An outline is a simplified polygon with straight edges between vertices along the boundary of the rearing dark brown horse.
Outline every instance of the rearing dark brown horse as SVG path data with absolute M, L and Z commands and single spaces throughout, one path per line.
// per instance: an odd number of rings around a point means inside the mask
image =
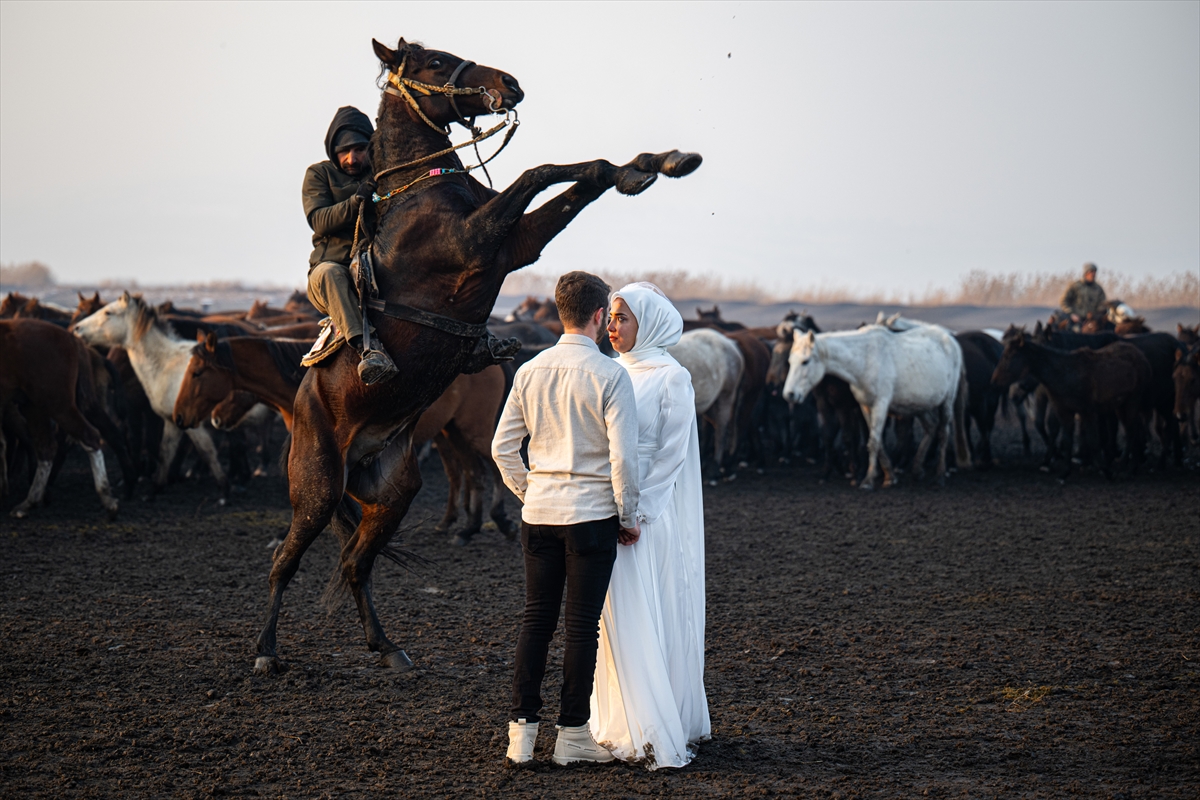
M 642 192 L 661 174 L 681 178 L 702 163 L 698 153 L 641 154 L 622 168 L 602 160 L 570 165 L 544 165 L 526 171 L 504 192 L 492 191 L 465 173 L 461 160 L 449 149 L 448 125 L 453 121 L 510 110 L 525 97 L 516 79 L 507 73 L 400 40 L 396 50 L 373 43 L 388 79 L 371 145 L 371 161 L 379 179 L 376 196 L 383 197 L 422 178 L 410 189 L 381 202 L 372 253 L 380 299 L 469 325 L 481 325 L 487 321 L 506 275 L 536 261 L 547 243 L 568 225 L 582 209 L 612 187 L 629 196 Z M 345 349 L 309 372 L 297 392 L 289 466 L 293 522 L 270 570 L 270 614 L 257 642 L 256 674 L 268 674 L 281 668 L 276 652 L 276 629 L 283 593 L 306 550 L 328 523 L 341 540 L 340 575 L 354 596 L 370 650 L 380 652 L 383 666 L 411 667 L 407 654 L 386 637 L 373 604 L 370 580 L 376 556 L 404 559 L 388 545 L 422 483 L 411 444 L 412 424 L 461 371 L 482 368 L 474 357 L 479 336 L 449 333 L 444 322 L 420 323 L 376 313 L 371 317 L 378 337 L 399 366 L 401 377 L 368 388 L 357 378 L 355 354 Z M 574 184 L 532 212 L 525 211 L 539 193 L 558 182 Z M 447 86 L 478 87 L 480 92 L 452 96 L 440 89 Z

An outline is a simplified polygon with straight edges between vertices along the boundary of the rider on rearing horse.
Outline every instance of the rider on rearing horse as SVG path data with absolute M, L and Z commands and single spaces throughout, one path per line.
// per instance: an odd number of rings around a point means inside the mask
M 362 318 L 349 266 L 353 257 L 352 248 L 360 203 L 370 203 L 374 186 L 368 152 L 368 147 L 373 128 L 367 116 L 351 105 L 337 111 L 325 137 L 325 147 L 329 159 L 310 166 L 306 173 L 303 186 L 303 203 L 307 220 L 314 233 L 308 280 L 308 296 L 316 308 L 331 317 L 337 329 L 360 354 L 359 377 L 368 385 L 385 381 L 397 375 L 396 367 L 377 339 L 372 338 L 372 349 L 363 350 Z

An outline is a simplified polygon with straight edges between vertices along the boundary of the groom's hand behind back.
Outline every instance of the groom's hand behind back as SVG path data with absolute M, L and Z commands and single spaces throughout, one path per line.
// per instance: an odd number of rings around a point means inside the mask
M 618 534 L 618 542 L 622 545 L 628 546 L 637 542 L 640 537 L 640 525 L 635 524 L 634 528 L 628 528 L 620 527 Z

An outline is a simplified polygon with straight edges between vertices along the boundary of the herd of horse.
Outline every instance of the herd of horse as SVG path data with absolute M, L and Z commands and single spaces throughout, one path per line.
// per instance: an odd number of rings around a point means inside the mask
M 1127 470 L 1136 471 L 1158 440 L 1156 468 L 1181 464 L 1187 447 L 1200 444 L 1196 404 L 1200 397 L 1200 326 L 1178 326 L 1176 334 L 1070 333 L 1048 326 L 958 332 L 894 315 L 849 331 L 822 332 L 810 316 L 791 313 L 775 327 L 753 328 L 724 320 L 716 306 L 685 322 L 685 333 L 670 352 L 692 375 L 708 480 L 733 480 L 740 470 L 804 458 L 821 463 L 823 481 L 836 474 L 865 489 L 895 484 L 906 468 L 920 481 L 930 459 L 938 482 L 944 482 L 950 457 L 957 468 L 993 466 L 991 439 L 998 414 L 1016 408 L 1026 455 L 1031 452 L 1030 422 L 1043 441 L 1043 469 L 1061 461 L 1064 479 L 1085 459 L 1110 476 L 1118 454 Z M 187 460 L 179 451 L 183 440 L 218 486 L 222 505 L 233 488 L 276 468 L 286 471 L 296 396 L 308 370 L 299 363 L 317 336 L 319 314 L 299 291 L 279 310 L 258 302 L 250 310 L 207 314 L 166 303 L 156 307 L 128 292 L 107 304 L 95 293 L 70 311 L 10 292 L 0 304 L 0 389 L 4 423 L 0 433 L 0 490 L 7 496 L 10 472 L 28 463 L 30 489 L 10 513 L 22 518 L 41 502 L 72 441 L 87 451 L 103 509 L 113 517 L 119 508 L 105 467 L 102 443 L 116 456 L 127 498 L 141 482 L 150 497 L 178 477 Z M 424 458 L 436 449 L 452 489 L 437 531 L 451 532 L 465 510 L 466 522 L 453 539 L 464 545 L 490 521 L 509 538 L 515 531 L 490 449 L 494 426 L 517 367 L 555 343 L 563 328 L 552 300 L 528 297 L 503 319 L 491 317 L 488 329 L 523 343 L 515 361 L 457 377 L 416 421 L 410 446 Z M 919 421 L 923 436 L 917 444 L 912 422 Z M 614 356 L 605 337 L 600 346 Z
M 386 80 L 370 150 L 377 186 L 371 203 L 361 203 L 355 237 L 370 330 L 399 364 L 402 377 L 373 387 L 361 384 L 350 347 L 307 369 L 299 361 L 319 333 L 318 313 L 299 292 L 280 310 L 257 304 L 245 312 L 208 315 L 126 293 L 106 304 L 96 293 L 71 311 L 10 294 L 0 308 L 0 496 L 7 497 L 13 470 L 28 463 L 30 489 L 11 514 L 23 518 L 43 501 L 71 441 L 86 450 L 105 514 L 118 514 L 102 445 L 118 458 L 126 499 L 141 485 L 153 496 L 187 468 L 186 449 L 217 483 L 223 504 L 232 488 L 271 467 L 276 438 L 293 510 L 290 528 L 273 555 L 266 622 L 256 641 L 256 674 L 280 672 L 276 631 L 284 592 L 312 541 L 328 527 L 340 541 L 338 584 L 354 597 L 367 642 L 385 667 L 411 667 L 407 654 L 384 634 L 371 594 L 371 572 L 378 556 L 406 564 L 412 556 L 391 543 L 421 485 L 420 456 L 436 447 L 452 488 L 440 528 L 455 527 L 460 503 L 468 517 L 454 541 L 465 545 L 483 526 L 484 507 L 500 532 L 514 536 L 489 444 L 516 367 L 556 342 L 563 328 L 552 302 L 530 298 L 503 320 L 490 316 L 507 275 L 536 261 L 547 244 L 607 190 L 638 196 L 662 176 L 681 179 L 702 165 L 699 153 L 643 153 L 621 166 L 602 160 L 530 168 L 502 192 L 476 181 L 449 141 L 450 124 L 462 123 L 481 141 L 476 116 L 503 113 L 511 137 L 524 93 L 513 75 L 400 39 L 395 49 L 372 42 Z M 1018 396 L 1047 443 L 1046 463 L 1090 459 L 1108 474 L 1119 451 L 1131 471 L 1145 462 L 1153 432 L 1160 443 L 1159 466 L 1183 461 L 1182 425 L 1196 441 L 1194 408 L 1200 389 L 1195 327 L 1170 334 L 1072 334 L 1040 329 L 957 333 L 903 317 L 881 318 L 855 331 L 822 332 L 811 317 L 791 314 L 776 327 L 752 328 L 723 320 L 715 307 L 690 321 L 671 353 L 692 375 L 708 480 L 734 479 L 739 468 L 761 469 L 774 459 L 811 458 L 866 489 L 895 483 L 903 463 L 920 477 L 932 455 L 937 478 L 944 481 L 951 457 L 959 469 L 993 464 L 990 440 L 997 411 Z M 522 344 L 514 361 L 500 364 L 481 343 L 479 330 Z M 556 183 L 569 186 L 531 211 L 532 200 Z M 1077 420 L 1084 437 L 1074 447 Z

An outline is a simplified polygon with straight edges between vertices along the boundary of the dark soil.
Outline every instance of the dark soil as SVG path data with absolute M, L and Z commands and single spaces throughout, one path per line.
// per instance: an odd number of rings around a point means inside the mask
M 782 468 L 708 490 L 708 688 L 714 735 L 685 770 L 652 772 L 633 766 L 560 769 L 548 763 L 554 731 L 543 732 L 533 769 L 504 767 L 509 680 L 523 592 L 520 547 L 487 530 L 465 549 L 432 532 L 447 490 L 434 458 L 405 540 L 432 563 L 415 576 L 380 562 L 375 595 L 389 633 L 417 662 L 412 672 L 385 671 L 367 649 L 351 602 L 328 614 L 319 601 L 337 554 L 332 535 L 317 541 L 285 599 L 279 653 L 291 668 L 280 677 L 252 678 L 253 641 L 265 612 L 270 539 L 285 532 L 290 513 L 279 478 L 262 479 L 221 509 L 211 482 L 177 484 L 153 503 L 127 502 L 115 524 L 103 522 L 82 461 L 74 456 L 53 491 L 53 504 L 24 522 L 0 517 L 0 795 L 8 797 L 274 796 L 685 797 L 1196 797 L 1200 789 L 1200 484 L 1197 473 L 1179 470 L 1110 482 L 1086 473 L 1064 486 L 1019 458 L 994 471 L 955 474 L 945 489 L 909 483 L 868 496 L 840 482 L 821 485 L 813 468 Z M 549 713 L 555 711 L 558 682 L 546 686 Z

